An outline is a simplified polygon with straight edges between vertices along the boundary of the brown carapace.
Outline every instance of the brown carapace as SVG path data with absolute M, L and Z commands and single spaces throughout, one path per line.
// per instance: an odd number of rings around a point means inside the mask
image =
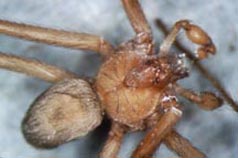
M 34 102 L 28 111 L 23 121 L 22 128 L 24 136 L 28 142 L 37 147 L 54 147 L 69 141 L 83 136 L 97 127 L 101 122 L 102 116 L 107 115 L 111 122 L 111 128 L 108 138 L 100 155 L 101 158 L 115 158 L 117 157 L 124 134 L 128 132 L 143 130 L 147 130 L 147 133 L 133 153 L 131 157 L 136 158 L 152 158 L 153 154 L 160 144 L 164 143 L 168 148 L 184 158 L 203 158 L 207 156 L 191 145 L 189 141 L 180 135 L 174 128 L 175 124 L 179 121 L 182 116 L 182 111 L 176 95 L 180 95 L 196 103 L 202 108 L 208 110 L 212 110 L 221 106 L 222 100 L 214 94 L 209 92 L 195 93 L 180 86 L 177 81 L 188 76 L 188 71 L 183 62 L 184 55 L 171 53 L 170 49 L 176 37 L 180 30 L 184 30 L 189 40 L 193 43 L 199 46 L 195 53 L 198 59 L 204 59 L 210 54 L 215 54 L 216 50 L 212 41 L 208 35 L 199 26 L 192 24 L 187 20 L 178 21 L 173 27 L 170 33 L 161 44 L 159 52 L 155 51 L 151 30 L 140 6 L 138 0 L 121 0 L 131 24 L 136 34 L 134 38 L 122 44 L 115 48 L 107 41 L 97 36 L 84 33 L 79 33 L 56 30 L 5 21 L 0 20 L 0 33 L 24 39 L 60 46 L 76 49 L 81 49 L 95 51 L 101 53 L 105 59 L 94 81 L 90 83 L 78 77 L 73 73 L 61 69 L 35 60 L 25 59 L 21 57 L 0 53 L 0 67 L 6 69 L 23 73 L 36 77 L 55 84 L 41 95 Z

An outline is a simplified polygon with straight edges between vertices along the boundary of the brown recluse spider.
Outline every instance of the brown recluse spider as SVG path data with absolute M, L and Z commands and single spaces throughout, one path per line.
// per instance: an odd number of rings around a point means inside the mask
M 181 157 L 186 158 L 205 158 L 205 154 L 200 151 L 174 129 L 175 124 L 179 121 L 182 116 L 181 106 L 176 96 L 179 95 L 194 102 L 201 108 L 207 110 L 212 110 L 222 106 L 222 100 L 214 94 L 210 92 L 206 92 L 196 93 L 183 87 L 177 83 L 178 80 L 188 76 L 188 71 L 183 62 L 183 57 L 169 51 L 174 42 L 180 30 L 184 31 L 188 39 L 193 43 L 199 46 L 195 54 L 197 60 L 207 58 L 209 54 L 215 54 L 216 49 L 210 37 L 198 26 L 186 20 L 181 20 L 175 23 L 172 29 L 160 46 L 159 52 L 155 52 L 153 38 L 151 29 L 137 0 L 121 0 L 125 11 L 136 34 L 134 38 L 115 47 L 108 41 L 98 36 L 85 33 L 78 33 L 52 29 L 0 20 L 0 33 L 18 38 L 53 45 L 74 49 L 88 50 L 98 52 L 105 59 L 95 79 L 89 83 L 85 79 L 79 78 L 76 74 L 42 62 L 17 56 L 0 53 L 0 68 L 2 68 L 22 73 L 53 83 L 53 86 L 48 89 L 35 100 L 28 111 L 22 123 L 22 129 L 24 136 L 28 142 L 36 147 L 43 148 L 55 147 L 69 141 L 83 136 L 100 125 L 104 114 L 111 120 L 111 128 L 106 142 L 100 154 L 100 158 L 113 158 L 117 157 L 123 137 L 126 133 L 143 130 L 147 130 L 146 134 L 132 154 L 132 158 L 151 158 L 158 147 L 163 143 L 171 150 Z

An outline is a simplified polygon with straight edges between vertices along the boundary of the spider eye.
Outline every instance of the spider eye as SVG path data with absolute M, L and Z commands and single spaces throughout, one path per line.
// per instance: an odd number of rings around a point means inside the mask
M 52 148 L 69 141 L 80 137 L 85 135 L 89 132 L 94 129 L 100 124 L 102 119 L 102 115 L 99 103 L 96 96 L 91 87 L 86 81 L 79 79 L 74 79 L 70 80 L 66 80 L 58 83 L 52 86 L 35 100 L 28 111 L 22 123 L 22 129 L 24 136 L 29 143 L 36 147 L 43 148 Z

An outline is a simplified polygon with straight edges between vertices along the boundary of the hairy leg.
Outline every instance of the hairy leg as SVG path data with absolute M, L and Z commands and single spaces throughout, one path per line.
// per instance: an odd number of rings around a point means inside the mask
M 2 20 L 0 20 L 0 33 L 15 37 L 22 38 L 22 39 L 34 41 L 43 43 L 48 44 L 65 47 L 75 49 L 91 50 L 92 51 L 98 52 L 104 55 L 107 55 L 114 52 L 114 49 L 111 44 L 102 38 L 97 36 L 84 33 L 69 32 L 61 30 L 52 29 L 40 27 L 29 25 L 16 23 Z
M 55 82 L 68 78 L 75 78 L 76 76 L 76 74 L 74 74 L 65 70 L 59 68 L 51 65 L 46 64 L 36 60 L 23 58 L 18 56 L 5 54 L 4 53 L 0 53 L 0 68 L 21 73 L 27 74 L 27 75 L 42 79 L 42 80 L 50 82 Z
M 134 30 L 137 34 L 144 32 L 151 34 L 151 30 L 149 25 L 147 21 L 139 3 L 138 0 L 121 0 L 125 11 L 126 11 L 127 15 Z
M 173 130 L 168 134 L 167 134 L 163 141 L 163 142 L 169 149 L 173 151 L 177 154 L 182 158 L 205 158 L 206 156 L 192 145 L 187 139 L 182 136 L 177 132 L 174 130 Z
M 196 57 L 195 58 L 192 51 L 191 51 L 183 45 L 180 41 L 176 40 L 175 43 L 174 42 L 176 48 L 181 52 L 185 53 L 186 57 L 194 64 L 197 69 L 206 79 L 210 81 L 210 82 L 220 93 L 223 97 L 226 102 L 237 112 L 238 112 L 238 105 L 231 97 L 220 82 L 215 76 L 210 73 L 208 69 L 203 66 Z M 155 20 L 157 27 L 165 34 L 163 35 L 168 35 L 169 33 L 169 29 L 168 31 L 167 27 L 164 22 L 160 19 L 156 19 L 156 22 Z
M 174 129 L 172 129 L 172 131 L 167 134 L 162 141 L 162 143 L 163 143 L 172 151 L 183 158 L 189 158 L 193 157 L 190 155 L 194 155 L 194 157 L 201 158 L 207 157 L 205 155 L 191 144 L 188 139 L 185 138 L 181 135 Z M 151 128 L 159 121 L 162 116 L 163 115 L 159 112 L 151 116 L 147 121 L 147 125 L 150 129 Z M 161 144 L 157 145 L 160 146 L 160 145 Z
M 108 138 L 100 154 L 100 158 L 117 158 L 118 153 L 121 145 L 124 134 L 125 131 L 124 131 L 123 127 L 122 127 L 116 123 L 113 123 L 110 131 L 109 134 Z
M 163 56 L 168 54 L 170 49 L 172 45 L 175 41 L 176 37 L 181 29 L 185 30 L 185 32 L 189 40 L 196 44 L 200 45 L 200 46 L 197 51 L 196 54 L 199 59 L 203 59 L 207 57 L 209 53 L 211 54 L 215 54 L 216 50 L 216 49 L 211 39 L 207 34 L 206 32 L 202 30 L 199 26 L 191 24 L 190 24 L 188 20 L 181 20 L 177 22 L 176 22 L 171 31 L 163 42 L 160 47 L 160 56 Z
M 134 30 L 136 34 L 135 38 L 132 41 L 133 46 L 134 44 L 134 49 L 139 52 L 142 53 L 149 54 L 153 54 L 153 40 L 152 36 L 151 29 L 147 21 L 139 3 L 138 0 L 121 0 L 125 11 L 126 11 L 127 15 Z
M 197 104 L 198 104 L 199 107 L 205 110 L 212 110 L 217 108 L 221 106 L 223 102 L 223 100 L 222 99 L 218 97 L 214 94 L 210 92 L 202 92 L 199 94 L 196 93 L 190 90 L 184 88 L 177 84 L 174 84 L 175 90 L 178 94 L 184 97 Z
M 158 146 L 162 141 L 167 134 L 171 131 L 173 127 L 176 123 L 181 117 L 182 113 L 180 110 L 175 107 L 171 106 L 173 107 L 168 108 L 165 112 L 161 117 L 160 119 L 152 128 L 146 135 L 141 142 L 137 148 L 133 153 L 132 157 L 135 158 L 143 158 L 152 157 L 153 154 Z

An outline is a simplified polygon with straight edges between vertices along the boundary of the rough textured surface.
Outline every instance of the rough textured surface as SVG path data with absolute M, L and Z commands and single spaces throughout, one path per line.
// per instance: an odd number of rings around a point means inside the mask
M 42 94 L 33 102 L 26 115 L 22 124 L 22 131 L 26 140 L 36 147 L 43 148 L 49 148 L 56 147 L 67 142 L 84 136 L 95 129 L 102 121 L 102 116 L 100 104 L 97 98 L 96 94 L 92 89 L 88 82 L 80 79 L 70 79 L 59 82 L 48 89 Z
M 113 44 L 117 44 L 130 38 L 133 34 L 132 30 L 118 1 L 101 0 L 100 2 L 93 0 L 69 0 L 66 2 L 62 0 L 43 0 L 39 1 L 25 0 L 20 1 L 16 0 L 1 0 L 0 5 L 0 18 L 9 20 L 62 29 L 87 32 L 104 36 L 106 39 L 111 40 Z M 221 0 L 202 1 L 186 0 L 177 2 L 172 0 L 165 1 L 161 0 L 144 1 L 142 3 L 150 24 L 153 24 L 153 20 L 158 17 L 164 20 L 167 24 L 171 25 L 180 19 L 189 19 L 198 24 L 210 34 L 217 47 L 218 52 L 216 56 L 205 60 L 203 64 L 210 69 L 213 74 L 218 77 L 231 95 L 237 102 L 238 88 L 238 84 L 237 80 L 238 76 L 237 66 L 238 52 L 237 40 L 238 34 L 238 18 L 237 14 L 238 6 L 238 1 L 234 0 L 225 1 Z M 48 158 L 52 157 L 59 158 L 69 157 L 73 158 L 80 157 L 96 157 L 100 149 L 106 133 L 100 133 L 101 129 L 78 141 L 73 142 L 52 150 L 36 150 L 25 142 L 20 130 L 20 124 L 25 112 L 33 100 L 50 85 L 46 83 L 21 75 L 0 70 L 1 89 L 0 96 L 2 110 L 0 110 L 0 122 L 2 126 L 0 133 L 0 156 L 4 158 L 19 157 L 28 157 L 37 158 L 41 157 Z M 183 118 L 180 122 L 177 127 L 179 131 L 210 157 L 222 158 L 226 157 L 235 158 L 237 154 L 238 139 L 238 114 L 232 111 L 232 109 L 226 105 L 213 112 L 205 112 L 199 109 L 187 101 L 182 101 L 185 105 Z M 67 68 L 81 75 L 94 75 L 98 68 L 99 60 L 98 56 L 91 53 L 82 53 L 77 51 L 48 46 L 31 42 L 26 42 L 1 35 L 0 40 L 1 44 L 0 51 L 13 53 L 19 55 L 40 59 L 52 64 Z M 182 81 L 184 86 L 196 90 L 211 90 L 216 92 L 205 79 L 190 66 L 191 72 L 191 77 Z M 141 138 L 142 133 L 127 135 L 120 153 L 121 157 L 128 157 L 138 142 Z M 173 155 L 163 146 L 157 156 L 163 158 Z M 162 34 L 153 26 L 154 36 L 159 43 L 163 38 Z M 183 41 L 184 37 L 182 33 L 180 37 Z

